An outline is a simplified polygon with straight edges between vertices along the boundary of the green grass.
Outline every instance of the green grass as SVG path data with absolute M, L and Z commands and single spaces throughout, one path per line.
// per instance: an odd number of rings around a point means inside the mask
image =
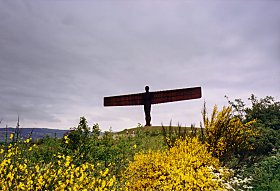
M 161 133 L 162 131 L 162 126 L 142 126 L 144 127 L 140 126 L 142 127 L 137 127 L 133 128 L 125 129 L 119 132 L 116 132 L 116 134 L 126 134 L 128 132 L 130 134 L 138 132 L 138 131 L 147 132 L 154 133 L 152 132 Z M 167 129 L 172 128 L 173 130 L 177 130 L 180 128 L 177 126 L 165 126 L 163 127 Z M 191 129 L 191 127 L 181 127 L 182 131 L 183 130 L 186 128 L 189 132 Z

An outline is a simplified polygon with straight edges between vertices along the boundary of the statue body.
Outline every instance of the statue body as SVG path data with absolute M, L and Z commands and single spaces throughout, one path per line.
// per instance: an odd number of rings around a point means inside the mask
M 152 98 L 152 94 L 153 93 L 149 92 L 149 88 L 147 85 L 145 88 L 146 91 L 144 95 L 143 94 L 144 109 L 145 115 L 146 125 L 144 126 L 151 126 L 151 110 Z
M 185 100 L 201 98 L 201 87 L 186 88 L 180 89 L 170 90 L 151 92 L 149 90 L 149 86 L 145 86 L 145 93 L 141 93 L 125 95 L 116 96 L 104 97 L 104 106 L 123 106 L 140 105 L 144 105 L 144 108 L 146 124 L 145 126 L 151 126 L 151 105 L 154 104 L 164 103 L 168 102 L 181 101 Z

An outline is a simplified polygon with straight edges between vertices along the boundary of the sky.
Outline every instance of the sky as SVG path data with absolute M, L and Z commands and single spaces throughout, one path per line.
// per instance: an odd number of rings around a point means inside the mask
M 77 126 L 81 116 L 85 116 L 90 127 L 97 122 L 103 131 L 111 129 L 117 131 L 145 124 L 143 106 L 103 107 L 104 96 L 110 96 L 144 92 L 144 87 L 148 84 L 153 91 L 202 86 L 202 98 L 199 99 L 152 105 L 152 125 L 169 125 L 170 121 L 175 125 L 189 126 L 194 123 L 197 127 L 202 120 L 201 111 L 205 100 L 209 114 L 215 104 L 220 108 L 228 103 L 225 94 L 231 100 L 242 98 L 248 105 L 247 98 L 253 94 L 260 98 L 273 95 L 279 102 L 280 84 L 280 1 L 171 1 L 157 0 L 153 1 L 121 0 L 90 1 L 82 0 L 0 0 L 0 113 L 1 127 L 9 126 L 15 127 L 19 115 L 21 127 L 32 128 L 46 128 L 67 129 Z

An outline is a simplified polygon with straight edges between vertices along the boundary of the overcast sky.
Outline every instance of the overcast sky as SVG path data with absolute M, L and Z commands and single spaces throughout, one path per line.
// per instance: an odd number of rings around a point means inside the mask
M 204 99 L 210 112 L 215 103 L 220 107 L 227 104 L 226 95 L 232 100 L 239 98 L 245 100 L 253 94 L 260 98 L 270 95 L 280 100 L 280 1 L 138 1 L 122 1 L 46 0 L 42 1 L 16 0 L 0 0 L 0 113 L 1 127 L 16 125 L 17 116 L 19 115 L 22 127 L 38 127 L 68 129 L 77 125 L 81 116 L 86 116 L 90 126 L 98 122 L 102 130 L 108 130 L 111 126 L 113 131 L 137 126 L 138 123 L 145 124 L 143 107 L 139 106 L 123 107 L 103 107 L 103 97 L 124 94 L 144 92 L 144 86 L 149 85 L 151 91 L 165 90 L 198 86 L 202 86 L 202 98 L 200 99 L 162 104 L 152 106 L 152 125 L 168 125 L 171 119 L 173 124 L 189 125 L 193 123 L 199 126 Z

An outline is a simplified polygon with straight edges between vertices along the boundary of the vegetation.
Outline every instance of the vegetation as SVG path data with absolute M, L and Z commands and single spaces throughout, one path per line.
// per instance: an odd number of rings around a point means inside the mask
M 220 112 L 215 105 L 209 117 L 205 106 L 202 111 L 203 121 L 200 128 L 195 128 L 192 124 L 191 128 L 171 126 L 167 127 L 143 127 L 139 124 L 137 128 L 125 130 L 116 134 L 111 131 L 101 133 L 98 123 L 90 127 L 85 117 L 81 117 L 79 124 L 61 138 L 54 138 L 48 137 L 38 140 L 27 139 L 23 140 L 19 134 L 7 134 L 7 138 L 0 146 L 0 190 L 132 190 L 280 190 L 280 165 L 279 138 L 280 104 L 271 97 L 267 97 L 259 100 L 253 94 L 249 99 L 252 105 L 247 108 L 242 100 L 229 101 L 229 106 L 223 107 Z
M 247 155 L 248 155 L 247 159 L 243 165 L 240 169 L 240 174 L 246 176 L 252 176 L 252 184 L 251 184 L 254 188 L 254 190 L 280 190 L 280 184 L 279 180 L 280 174 L 279 168 L 280 170 L 280 102 L 276 101 L 273 97 L 269 96 L 259 99 L 258 100 L 256 96 L 252 95 L 248 99 L 251 103 L 251 107 L 246 107 L 245 103 L 240 99 L 236 99 L 233 101 L 229 101 L 229 103 L 234 109 L 234 115 L 239 118 L 244 122 L 247 122 L 252 120 L 256 120 L 256 123 L 254 125 L 258 132 L 258 136 L 251 143 L 255 145 L 255 149 L 251 150 Z
M 130 163 L 124 174 L 126 187 L 129 190 L 224 190 L 226 187 L 225 183 L 228 171 L 221 169 L 218 159 L 214 158 L 207 150 L 206 145 L 201 144 L 197 138 L 185 140 L 178 139 L 170 150 L 164 151 L 151 151 L 144 153 L 135 154 L 134 161 Z M 214 174 L 219 172 L 219 176 Z
M 254 142 L 259 133 L 256 127 L 254 127 L 255 120 L 247 121 L 249 122 L 244 123 L 237 117 L 232 115 L 232 106 L 225 107 L 219 112 L 216 105 L 214 108 L 210 118 L 207 115 L 205 105 L 202 113 L 203 117 L 203 122 L 205 130 L 205 138 L 204 140 L 207 144 L 210 152 L 219 159 L 226 164 L 227 163 L 233 161 L 233 159 L 237 159 L 238 164 L 248 156 L 249 151 L 254 150 L 255 148 Z
M 79 190 L 88 189 L 92 190 L 96 188 L 103 190 L 111 190 L 116 182 L 115 176 L 110 176 L 109 171 L 107 168 L 103 171 L 99 171 L 94 165 L 87 162 L 80 165 L 75 165 L 71 156 L 67 156 L 60 154 L 55 154 L 52 161 L 48 163 L 44 161 L 35 161 L 29 159 L 29 155 L 32 155 L 32 149 L 36 149 L 36 145 L 28 147 L 26 144 L 31 140 L 27 139 L 20 147 L 16 144 L 10 145 L 0 164 L 0 186 L 1 190 L 62 190 L 66 189 L 71 190 Z M 2 149 L 1 154 L 5 151 Z

